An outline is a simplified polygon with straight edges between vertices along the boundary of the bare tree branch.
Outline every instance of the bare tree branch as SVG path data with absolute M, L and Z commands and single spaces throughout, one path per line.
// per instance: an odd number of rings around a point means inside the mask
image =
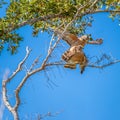
M 2 83 L 2 93 L 3 101 L 5 105 L 8 109 L 13 115 L 14 116 L 14 120 L 19 120 L 18 113 L 17 114 L 17 109 L 16 108 L 18 107 L 19 99 L 18 100 L 16 96 L 16 104 L 13 108 L 10 104 L 7 96 L 7 83 L 8 83 L 17 75 L 19 71 L 21 71 L 23 63 L 24 64 L 30 53 L 30 49 L 29 51 L 28 47 L 26 47 L 26 55 L 23 60 L 19 63 L 17 68 L 13 74 L 8 78 L 8 73 L 9 75 L 8 70 L 4 76 Z
M 36 64 L 37 65 L 39 62 L 39 58 L 42 56 L 38 56 L 34 61 L 31 66 L 29 70 L 29 72 L 32 71 Z
M 120 62 L 120 60 L 115 60 L 113 61 L 112 61 L 108 63 L 101 65 L 90 64 L 89 62 L 88 67 L 90 67 L 102 69 L 112 65 Z
M 11 80 L 15 77 L 17 73 L 21 71 L 22 67 L 29 55 L 31 50 L 27 47 L 26 48 L 26 53 L 27 51 L 25 58 L 19 63 L 17 68 L 13 73 L 7 80 L 7 82 L 11 82 L 9 81 Z
M 94 5 L 98 4 L 96 3 L 100 1 L 99 0 L 95 0 L 91 6 L 90 5 L 91 9 Z
M 55 116 L 59 114 L 63 111 L 59 111 L 61 112 L 57 112 L 53 113 L 49 112 L 43 115 L 38 114 L 37 116 L 37 120 L 41 120 L 47 117 L 57 117 Z

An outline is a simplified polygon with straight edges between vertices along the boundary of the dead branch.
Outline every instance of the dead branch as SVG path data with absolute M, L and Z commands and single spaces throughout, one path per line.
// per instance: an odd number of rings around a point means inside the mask
M 105 68 L 112 65 L 120 62 L 120 60 L 114 60 L 116 61 L 112 61 L 108 63 L 101 65 L 88 64 L 88 67 L 96 68 L 101 69 Z
M 22 67 L 29 55 L 31 50 L 27 47 L 26 48 L 26 55 L 24 59 L 19 63 L 17 68 L 13 73 L 7 80 L 7 82 L 11 82 L 9 81 L 12 80 L 16 75 L 16 74 L 22 70 Z
M 36 66 L 39 62 L 39 58 L 42 56 L 38 56 L 33 62 L 29 70 L 29 72 L 33 70 L 34 66 Z
M 112 65 L 120 62 L 120 60 L 115 59 L 113 56 L 109 55 L 108 55 L 104 53 L 105 54 L 101 54 L 103 55 L 99 58 L 96 58 L 98 59 L 94 62 L 93 63 L 91 62 L 88 63 L 88 67 L 90 67 L 102 69 Z M 92 60 L 91 59 L 91 61 L 92 61 Z
M 37 120 L 41 120 L 47 117 L 55 117 L 63 111 L 59 111 L 61 112 L 57 112 L 53 113 L 49 112 L 45 114 L 42 115 L 38 114 L 37 116 Z
M 10 103 L 9 104 L 9 100 L 7 96 L 7 84 L 17 75 L 19 71 L 21 71 L 23 65 L 28 57 L 30 53 L 30 50 L 27 46 L 26 48 L 26 55 L 23 60 L 19 63 L 17 69 L 16 69 L 14 73 L 13 71 L 13 73 L 9 78 L 8 75 L 10 73 L 6 72 L 6 74 L 4 76 L 2 83 L 2 93 L 3 101 L 5 105 L 12 114 L 14 118 L 14 120 L 19 120 L 18 113 L 16 108 L 18 107 L 18 104 L 20 100 L 16 98 L 16 105 L 12 107 Z

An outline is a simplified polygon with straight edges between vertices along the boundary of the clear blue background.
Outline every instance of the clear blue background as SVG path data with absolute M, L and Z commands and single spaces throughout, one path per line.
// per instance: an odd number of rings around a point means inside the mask
M 120 63 L 108 67 L 104 69 L 100 69 L 92 68 L 87 67 L 84 73 L 81 76 L 79 68 L 75 69 L 77 70 L 64 69 L 63 66 L 57 67 L 51 67 L 47 69 L 47 74 L 50 79 L 48 79 L 44 71 L 40 72 L 29 79 L 25 84 L 20 94 L 22 102 L 19 108 L 19 113 L 21 120 L 27 119 L 34 118 L 36 114 L 41 113 L 39 114 L 44 114 L 48 112 L 52 112 L 53 114 L 57 112 L 62 112 L 54 117 L 46 118 L 44 119 L 57 120 L 120 120 Z M 120 59 L 120 28 L 119 23 L 116 19 L 114 22 L 108 18 L 108 13 L 104 13 L 100 14 L 93 15 L 95 20 L 92 27 L 87 30 L 88 33 L 92 33 L 94 38 L 103 38 L 104 40 L 103 44 L 100 46 L 91 45 L 87 45 L 84 50 L 89 59 L 95 56 L 99 56 L 105 53 L 112 54 L 113 57 Z M 27 45 L 32 49 L 32 53 L 26 63 L 27 68 L 37 56 L 41 55 L 44 57 L 47 51 L 49 41 L 52 37 L 46 33 L 40 33 L 38 37 L 33 38 L 31 34 L 32 30 L 30 26 L 25 26 L 17 31 L 24 37 L 24 41 L 21 43 L 17 54 L 11 56 L 10 53 L 5 50 L 2 53 L 0 57 L 0 92 L 1 90 L 2 79 L 6 69 L 9 69 L 11 74 L 14 71 L 20 61 L 25 55 L 25 49 Z M 14 96 L 14 90 L 25 75 L 23 72 L 18 75 L 14 79 L 8 86 L 8 92 L 11 103 L 13 104 L 15 103 Z M 54 60 L 55 58 L 59 59 L 60 55 L 66 48 L 59 44 L 59 46 L 52 56 Z M 13 120 L 11 115 L 6 108 L 3 115 L 3 120 Z M 0 12 L 0 16 L 4 15 L 5 10 Z

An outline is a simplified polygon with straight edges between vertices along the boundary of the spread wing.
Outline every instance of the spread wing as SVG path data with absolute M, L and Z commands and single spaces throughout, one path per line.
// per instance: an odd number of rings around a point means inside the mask
M 65 33 L 62 38 L 64 40 L 71 46 L 75 44 L 75 43 L 79 41 L 78 37 L 73 34 L 67 33 Z
M 58 30 L 54 32 L 58 35 L 60 35 L 60 37 L 70 45 L 70 48 L 66 51 L 63 53 L 62 58 L 66 63 L 64 66 L 66 68 L 68 68 L 75 69 L 77 64 L 79 64 L 79 65 L 81 69 L 81 74 L 82 74 L 84 70 L 87 65 L 88 61 L 86 56 L 85 55 L 83 51 L 84 46 L 87 44 L 102 44 L 102 39 L 92 40 L 94 41 L 90 41 L 89 42 L 90 38 L 88 35 L 84 35 L 79 38 L 75 35 L 66 31 L 66 32 L 61 31 L 63 30 L 59 31 Z
M 65 41 L 71 46 L 75 43 L 79 41 L 79 38 L 75 35 L 66 31 L 66 32 L 63 33 L 63 31 L 58 30 L 54 32 L 59 35 L 63 34 L 62 35 L 62 39 Z

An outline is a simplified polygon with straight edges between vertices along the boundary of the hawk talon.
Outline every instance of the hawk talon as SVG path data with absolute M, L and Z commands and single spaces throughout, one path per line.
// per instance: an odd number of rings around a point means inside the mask
M 65 64 L 64 66 L 65 68 L 76 69 L 76 65 L 72 64 Z

